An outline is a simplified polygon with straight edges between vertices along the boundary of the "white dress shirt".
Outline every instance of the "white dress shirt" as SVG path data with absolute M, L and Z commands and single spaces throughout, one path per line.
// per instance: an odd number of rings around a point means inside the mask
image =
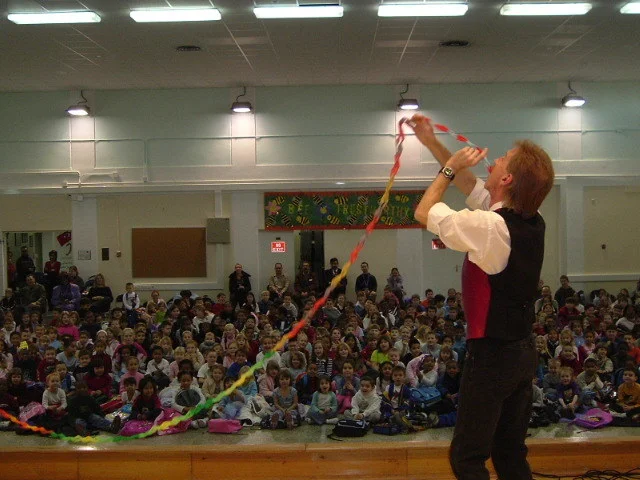
M 498 202 L 490 206 L 490 194 L 484 187 L 484 181 L 478 178 L 475 187 L 466 199 L 466 204 L 473 210 L 465 209 L 458 211 L 453 210 L 442 202 L 436 203 L 430 210 L 428 216 L 427 229 L 438 236 L 447 247 L 457 251 L 468 252 L 469 260 L 477 265 L 486 273 L 490 275 L 499 273 L 506 268 L 511 249 L 509 232 L 503 217 L 494 211 L 503 207 L 502 202 Z

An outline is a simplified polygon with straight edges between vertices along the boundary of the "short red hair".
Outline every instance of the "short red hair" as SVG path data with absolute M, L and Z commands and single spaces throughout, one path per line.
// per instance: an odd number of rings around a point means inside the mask
M 507 172 L 511 174 L 513 178 L 507 192 L 508 206 L 526 217 L 531 217 L 535 216 L 540 206 L 553 186 L 554 178 L 554 171 L 552 161 L 546 151 L 539 146 L 528 140 L 516 141 L 517 152 L 510 160 L 507 166 Z

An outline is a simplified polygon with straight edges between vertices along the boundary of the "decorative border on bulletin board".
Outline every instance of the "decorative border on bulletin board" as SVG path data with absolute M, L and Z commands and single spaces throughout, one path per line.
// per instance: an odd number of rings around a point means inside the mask
M 372 219 L 384 191 L 338 191 L 328 192 L 264 192 L 265 230 L 314 230 L 337 229 L 363 229 Z M 408 228 L 423 228 L 414 218 L 414 212 L 424 193 L 420 190 L 392 191 L 387 208 L 383 213 L 377 228 L 389 229 Z

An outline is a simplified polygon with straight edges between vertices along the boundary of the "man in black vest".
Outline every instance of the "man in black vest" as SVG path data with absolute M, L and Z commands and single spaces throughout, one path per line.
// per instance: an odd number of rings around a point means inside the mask
M 440 237 L 447 247 L 466 253 L 462 271 L 462 291 L 467 327 L 468 357 L 465 362 L 459 396 L 457 421 L 450 451 L 451 466 L 456 477 L 463 480 L 489 480 L 489 474 L 484 464 L 490 456 L 500 480 L 529 480 L 532 476 L 526 457 L 525 439 L 532 406 L 532 381 L 537 361 L 531 338 L 537 287 L 543 260 L 545 223 L 537 210 L 553 186 L 554 174 L 551 160 L 543 149 L 529 141 L 520 141 L 491 167 L 485 184 L 468 169 L 485 158 L 487 151 L 466 147 L 452 155 L 436 138 L 428 119 L 421 115 L 414 115 L 411 124 L 418 138 L 441 164 L 442 168 L 416 208 L 415 218 Z M 451 181 L 467 196 L 466 204 L 473 210 L 454 211 L 440 201 Z

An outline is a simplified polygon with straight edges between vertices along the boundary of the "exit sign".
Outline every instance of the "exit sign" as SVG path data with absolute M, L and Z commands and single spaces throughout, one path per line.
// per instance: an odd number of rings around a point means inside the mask
M 271 242 L 271 252 L 274 253 L 286 253 L 287 249 L 285 241 L 273 241 L 275 242 Z

